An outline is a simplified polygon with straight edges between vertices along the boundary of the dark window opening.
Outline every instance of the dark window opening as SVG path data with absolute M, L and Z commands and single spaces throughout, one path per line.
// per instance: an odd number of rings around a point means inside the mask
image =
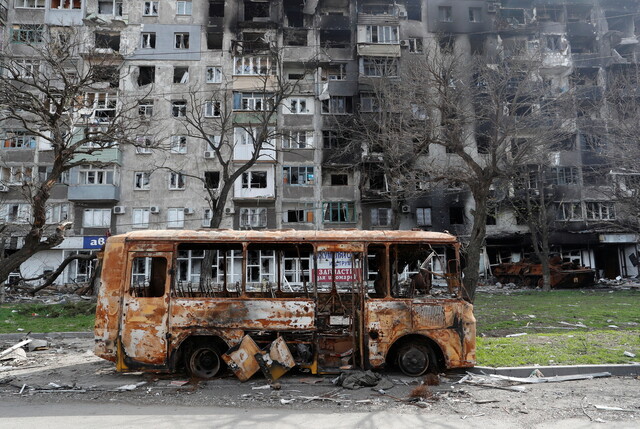
M 477 150 L 479 154 L 487 154 L 490 152 L 491 142 L 491 138 L 488 136 L 484 134 L 481 134 L 477 135 L 476 140 Z
M 566 5 L 567 15 L 567 22 L 584 22 L 591 23 L 591 5 L 580 5 L 576 4 L 570 5 Z
M 187 67 L 174 67 L 173 79 L 173 83 L 188 83 L 189 75 L 189 68 Z
M 304 23 L 304 17 L 303 13 L 304 3 L 302 0 L 284 0 L 283 4 L 283 8 L 287 19 L 287 27 L 303 27 Z
M 422 16 L 421 3 L 420 1 L 409 1 L 406 6 L 407 14 L 407 18 L 410 20 L 415 20 L 420 21 L 422 20 Z
M 331 48 L 345 48 L 350 46 L 351 42 L 351 30 L 320 30 L 320 41 L 322 47 Z
M 223 35 L 222 33 L 218 33 L 208 32 L 207 35 L 207 49 L 212 50 L 218 50 L 222 49 L 223 43 Z
M 500 9 L 500 15 L 501 19 L 511 25 L 520 25 L 525 24 L 525 14 L 524 9 Z
M 597 86 L 598 68 L 576 68 L 574 72 L 571 76 L 571 79 L 574 85 L 579 86 Z M 573 45 L 572 50 L 573 52 Z
M 260 32 L 242 32 L 242 46 L 244 54 L 254 53 L 258 53 L 262 51 L 269 51 L 269 45 L 267 41 L 264 33 Z
M 97 82 L 109 82 L 109 86 L 112 88 L 117 88 L 119 85 L 119 69 L 115 66 L 96 66 L 94 69 L 94 77 Z
M 302 73 L 288 73 L 288 80 L 299 80 L 303 79 L 305 75 Z
M 210 189 L 216 189 L 219 187 L 220 179 L 220 172 L 216 171 L 205 171 L 204 176 L 204 182 L 205 188 Z
M 95 47 L 99 49 L 110 49 L 115 52 L 119 52 L 120 46 L 120 33 L 95 33 Z
M 265 21 L 269 19 L 270 6 L 268 1 L 258 1 L 244 0 L 244 21 Z
M 150 84 L 155 82 L 155 66 L 139 66 L 139 73 L 137 81 L 138 86 L 142 86 Z
M 386 188 L 385 183 L 385 176 L 383 172 L 370 172 L 369 177 L 369 189 L 374 190 L 383 190 Z
M 130 295 L 136 297 L 161 297 L 165 294 L 165 290 L 167 271 L 167 259 L 160 257 L 138 257 L 133 259 L 132 263 L 131 284 Z
M 460 224 L 464 224 L 464 209 L 461 207 L 450 207 L 449 210 L 449 222 L 451 225 Z
M 346 174 L 331 174 L 330 177 L 330 182 L 331 186 L 348 186 L 348 175 Z
M 496 215 L 493 213 L 488 213 L 486 217 L 486 225 L 497 225 Z
M 557 35 L 548 35 L 545 37 L 546 41 L 546 46 L 547 50 L 552 51 L 561 51 L 562 49 L 562 43 L 561 36 Z
M 209 17 L 224 17 L 224 1 L 210 1 L 209 4 Z
M 451 35 L 443 35 L 438 38 L 438 42 L 440 49 L 443 53 L 453 53 L 455 42 L 455 37 Z
M 471 35 L 469 39 L 471 52 L 472 55 L 484 55 L 485 51 L 485 37 L 483 36 L 475 36 Z
M 537 17 L 539 21 L 543 21 L 562 22 L 564 21 L 563 11 L 565 6 L 543 5 L 537 7 Z
M 303 30 L 285 29 L 284 32 L 284 46 L 307 46 L 307 30 Z

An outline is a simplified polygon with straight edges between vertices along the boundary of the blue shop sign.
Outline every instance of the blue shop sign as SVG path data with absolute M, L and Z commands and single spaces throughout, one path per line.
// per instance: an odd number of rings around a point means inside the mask
M 99 249 L 105 244 L 107 237 L 103 236 L 84 236 L 83 239 L 83 249 Z

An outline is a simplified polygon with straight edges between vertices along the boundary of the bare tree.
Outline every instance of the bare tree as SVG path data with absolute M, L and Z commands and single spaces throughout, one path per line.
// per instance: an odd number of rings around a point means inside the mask
M 130 143 L 128 136 L 135 133 L 137 126 L 129 113 L 138 106 L 136 101 L 128 105 L 118 99 L 117 88 L 121 76 L 117 56 L 107 55 L 100 46 L 96 47 L 85 39 L 81 29 L 57 27 L 39 27 L 26 34 L 17 33 L 22 47 L 17 54 L 8 46 L 4 49 L 3 64 L 4 72 L 0 74 L 0 127 L 5 133 L 4 146 L 31 149 L 40 159 L 34 158 L 17 166 L 10 163 L 11 158 L 3 157 L 2 184 L 10 197 L 22 200 L 15 213 L 6 213 L 2 222 L 8 219 L 7 225 L 3 225 L 1 240 L 6 245 L 12 236 L 19 235 L 24 243 L 18 250 L 5 256 L 0 265 L 0 282 L 4 281 L 26 261 L 36 253 L 53 248 L 62 242 L 71 223 L 66 221 L 55 223 L 48 218 L 49 203 L 54 185 L 63 182 L 71 168 L 83 165 L 106 166 L 113 161 L 96 156 L 115 146 Z
M 407 198 L 406 189 L 415 189 L 416 181 L 426 176 L 432 183 L 453 184 L 468 190 L 472 199 L 472 224 L 466 232 L 464 282 L 467 298 L 473 300 L 479 276 L 479 265 L 486 233 L 486 224 L 493 186 L 499 183 L 506 183 L 515 171 L 544 157 L 542 148 L 563 124 L 557 114 L 558 96 L 546 92 L 539 71 L 540 62 L 535 58 L 520 58 L 516 61 L 491 61 L 491 57 L 472 57 L 440 52 L 436 49 L 426 49 L 429 54 L 406 61 L 401 73 L 403 79 L 383 78 L 372 87 L 380 106 L 370 122 L 357 116 L 354 120 L 355 125 L 350 129 L 366 147 L 383 149 L 381 165 L 385 166 L 385 156 L 394 164 L 382 168 L 405 187 L 404 191 L 399 188 L 394 195 L 389 192 L 391 198 Z M 394 173 L 392 166 L 398 169 L 399 173 Z

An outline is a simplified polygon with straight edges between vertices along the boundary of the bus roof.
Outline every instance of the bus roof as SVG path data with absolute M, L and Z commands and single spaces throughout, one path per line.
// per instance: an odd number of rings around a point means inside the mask
M 347 229 L 312 230 L 295 230 L 291 229 L 277 230 L 244 230 L 214 229 L 212 230 L 153 230 L 135 231 L 112 237 L 127 241 L 167 241 L 190 242 L 209 242 L 213 241 L 232 242 L 242 241 L 259 242 L 302 242 L 306 241 L 315 242 L 327 241 L 332 242 L 383 242 L 387 241 L 404 242 L 427 242 L 435 244 L 452 244 L 458 241 L 456 237 L 448 233 L 425 231 L 397 230 L 369 230 Z

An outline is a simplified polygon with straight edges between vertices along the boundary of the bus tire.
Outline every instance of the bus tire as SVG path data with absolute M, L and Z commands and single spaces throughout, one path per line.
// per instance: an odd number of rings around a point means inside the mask
M 213 343 L 196 343 L 190 347 L 187 355 L 186 362 L 187 370 L 191 376 L 203 379 L 210 379 L 216 376 L 220 371 L 223 365 L 219 350 Z
M 435 367 L 436 364 L 435 357 L 431 349 L 428 345 L 415 343 L 414 342 L 403 345 L 399 350 L 397 356 L 397 363 L 400 370 L 406 375 L 412 377 L 417 377 L 422 375 L 429 370 L 430 367 Z

